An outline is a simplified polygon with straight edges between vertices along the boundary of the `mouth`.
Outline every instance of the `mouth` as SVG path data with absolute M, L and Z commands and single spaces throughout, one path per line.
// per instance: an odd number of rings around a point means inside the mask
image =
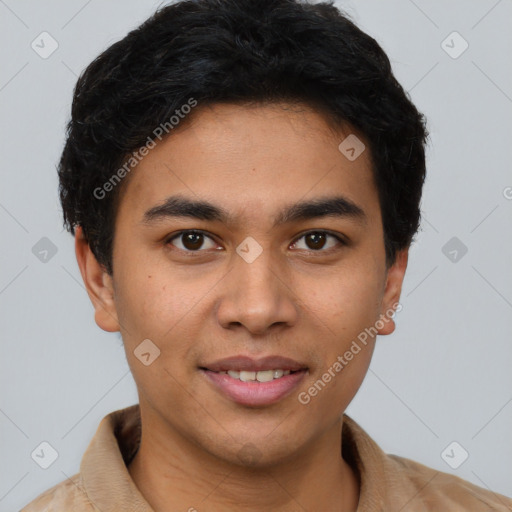
M 237 379 L 243 382 L 258 382 L 263 383 L 272 381 L 276 379 L 279 379 L 292 373 L 296 373 L 301 370 L 292 371 L 290 370 L 276 369 L 271 370 L 250 371 L 238 370 L 232 370 L 216 372 L 214 373 L 225 374 L 229 375 L 232 379 Z M 207 371 L 209 369 L 203 368 Z
M 264 406 L 276 403 L 292 392 L 299 384 L 308 372 L 308 367 L 294 360 L 282 357 L 272 356 L 257 360 L 243 356 L 239 356 L 218 361 L 198 368 L 201 373 L 207 378 L 208 383 L 225 397 L 241 405 L 250 406 Z

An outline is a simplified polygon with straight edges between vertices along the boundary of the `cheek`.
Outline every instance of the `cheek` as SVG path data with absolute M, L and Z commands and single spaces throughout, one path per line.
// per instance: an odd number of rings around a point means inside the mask
M 178 406 L 182 399 L 181 387 L 176 385 L 176 381 L 183 381 L 185 369 L 180 366 L 190 348 L 189 344 L 194 335 L 187 327 L 193 305 L 197 299 L 186 293 L 184 289 L 153 271 L 149 274 L 146 272 L 134 273 L 125 281 L 116 301 L 119 313 L 118 315 L 123 327 L 122 334 L 126 356 L 134 378 L 140 391 L 144 393 L 145 399 L 155 404 L 160 396 L 165 396 L 169 406 Z M 147 366 L 143 359 L 145 353 L 149 353 Z M 175 389 L 178 393 L 169 393 L 169 389 Z
M 312 296 L 310 304 L 315 310 L 311 318 L 321 330 L 318 334 L 318 339 L 323 338 L 322 344 L 318 346 L 318 364 L 308 386 L 303 391 L 302 398 L 309 400 L 308 405 L 312 417 L 328 417 L 346 409 L 360 387 L 368 370 L 376 340 L 364 330 L 373 326 L 377 315 L 378 289 L 374 282 L 361 283 L 356 277 L 350 277 L 324 287 L 322 291 L 318 290 Z
M 381 285 L 375 270 L 368 269 L 364 272 L 348 271 L 327 279 L 322 279 L 321 284 L 317 281 L 314 288 L 309 284 L 309 294 L 301 297 L 309 297 L 306 303 L 309 310 L 320 320 L 334 333 L 340 335 L 342 339 L 352 336 L 356 336 L 362 330 L 372 324 L 378 319 L 381 296 Z
M 215 281 L 204 279 L 190 279 L 189 273 L 169 272 L 168 268 L 161 269 L 156 263 L 152 268 L 138 270 L 134 268 L 130 273 L 125 273 L 116 301 L 119 319 L 123 327 L 122 334 L 128 356 L 133 358 L 133 351 L 144 339 L 150 339 L 161 351 L 159 363 L 174 367 L 179 360 L 188 358 L 195 346 L 195 342 L 199 337 L 198 332 L 205 321 L 205 306 L 208 302 L 207 296 Z
M 136 343 L 142 337 L 156 340 L 160 340 L 163 333 L 171 329 L 175 322 L 183 315 L 187 305 L 183 298 L 182 289 L 179 294 L 173 285 L 154 272 L 131 272 L 129 277 L 125 279 L 116 294 L 116 306 L 119 319 L 124 328 L 123 339 L 130 344 Z

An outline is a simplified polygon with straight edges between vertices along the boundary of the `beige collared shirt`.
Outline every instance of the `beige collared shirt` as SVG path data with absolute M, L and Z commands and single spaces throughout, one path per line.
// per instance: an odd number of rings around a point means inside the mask
M 422 512 L 426 511 L 445 512 L 469 511 L 474 512 L 495 511 L 512 512 L 512 499 L 474 485 L 453 475 L 438 471 L 408 459 L 384 453 L 363 429 L 348 416 L 344 415 L 342 436 L 343 442 L 343 455 L 351 466 L 357 471 L 361 484 L 361 489 L 358 512 Z M 79 473 L 49 489 L 25 507 L 20 512 L 154 512 L 132 481 L 127 466 L 137 451 L 140 440 L 140 410 L 137 404 L 108 414 L 102 421 L 82 458 Z M 199 506 L 198 511 L 207 509 Z

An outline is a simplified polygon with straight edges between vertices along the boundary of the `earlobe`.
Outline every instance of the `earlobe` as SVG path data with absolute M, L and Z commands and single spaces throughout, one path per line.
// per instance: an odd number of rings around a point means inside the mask
M 75 230 L 75 252 L 78 264 L 87 292 L 95 310 L 95 320 L 98 326 L 102 329 L 109 332 L 116 332 L 120 330 L 115 303 L 112 278 L 97 260 L 84 236 L 82 227 L 78 226 Z
M 394 332 L 396 325 L 391 315 L 397 310 L 397 305 L 399 302 L 403 282 L 408 261 L 408 248 L 397 252 L 394 264 L 389 268 L 382 303 L 382 309 L 377 326 L 379 335 L 388 335 Z M 402 309 L 399 305 L 398 310 Z

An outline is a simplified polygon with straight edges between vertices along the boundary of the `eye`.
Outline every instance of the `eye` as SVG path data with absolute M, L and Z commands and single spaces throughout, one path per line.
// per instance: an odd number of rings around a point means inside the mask
M 315 252 L 327 252 L 338 245 L 347 245 L 347 243 L 339 236 L 330 233 L 326 231 L 311 231 L 304 234 L 291 245 L 296 248 L 302 250 L 309 250 Z M 171 244 L 183 251 L 188 252 L 200 252 L 200 249 L 208 249 L 215 248 L 217 245 L 212 238 L 205 233 L 199 230 L 187 230 L 175 234 L 164 243 Z M 299 243 L 304 238 L 306 245 L 305 247 L 298 247 Z M 210 247 L 205 246 L 205 240 L 210 240 Z M 331 244 L 326 244 L 329 238 L 332 240 Z
M 346 242 L 339 236 L 330 233 L 326 231 L 311 231 L 301 236 L 298 240 L 304 239 L 307 246 L 305 247 L 298 247 L 298 249 L 311 250 L 315 252 L 326 252 L 336 246 L 336 242 L 341 245 L 346 245 Z M 336 240 L 328 246 L 326 250 L 322 251 L 320 250 L 326 248 L 326 240 L 329 238 Z M 297 246 L 299 242 L 297 241 L 292 245 Z
M 217 246 L 213 241 L 213 239 L 201 231 L 195 230 L 189 230 L 187 231 L 183 231 L 177 234 L 167 240 L 165 244 L 169 244 L 176 240 L 180 243 L 176 245 L 173 243 L 177 248 L 187 252 L 197 252 L 204 245 L 205 239 L 209 239 L 213 243 L 213 247 Z

